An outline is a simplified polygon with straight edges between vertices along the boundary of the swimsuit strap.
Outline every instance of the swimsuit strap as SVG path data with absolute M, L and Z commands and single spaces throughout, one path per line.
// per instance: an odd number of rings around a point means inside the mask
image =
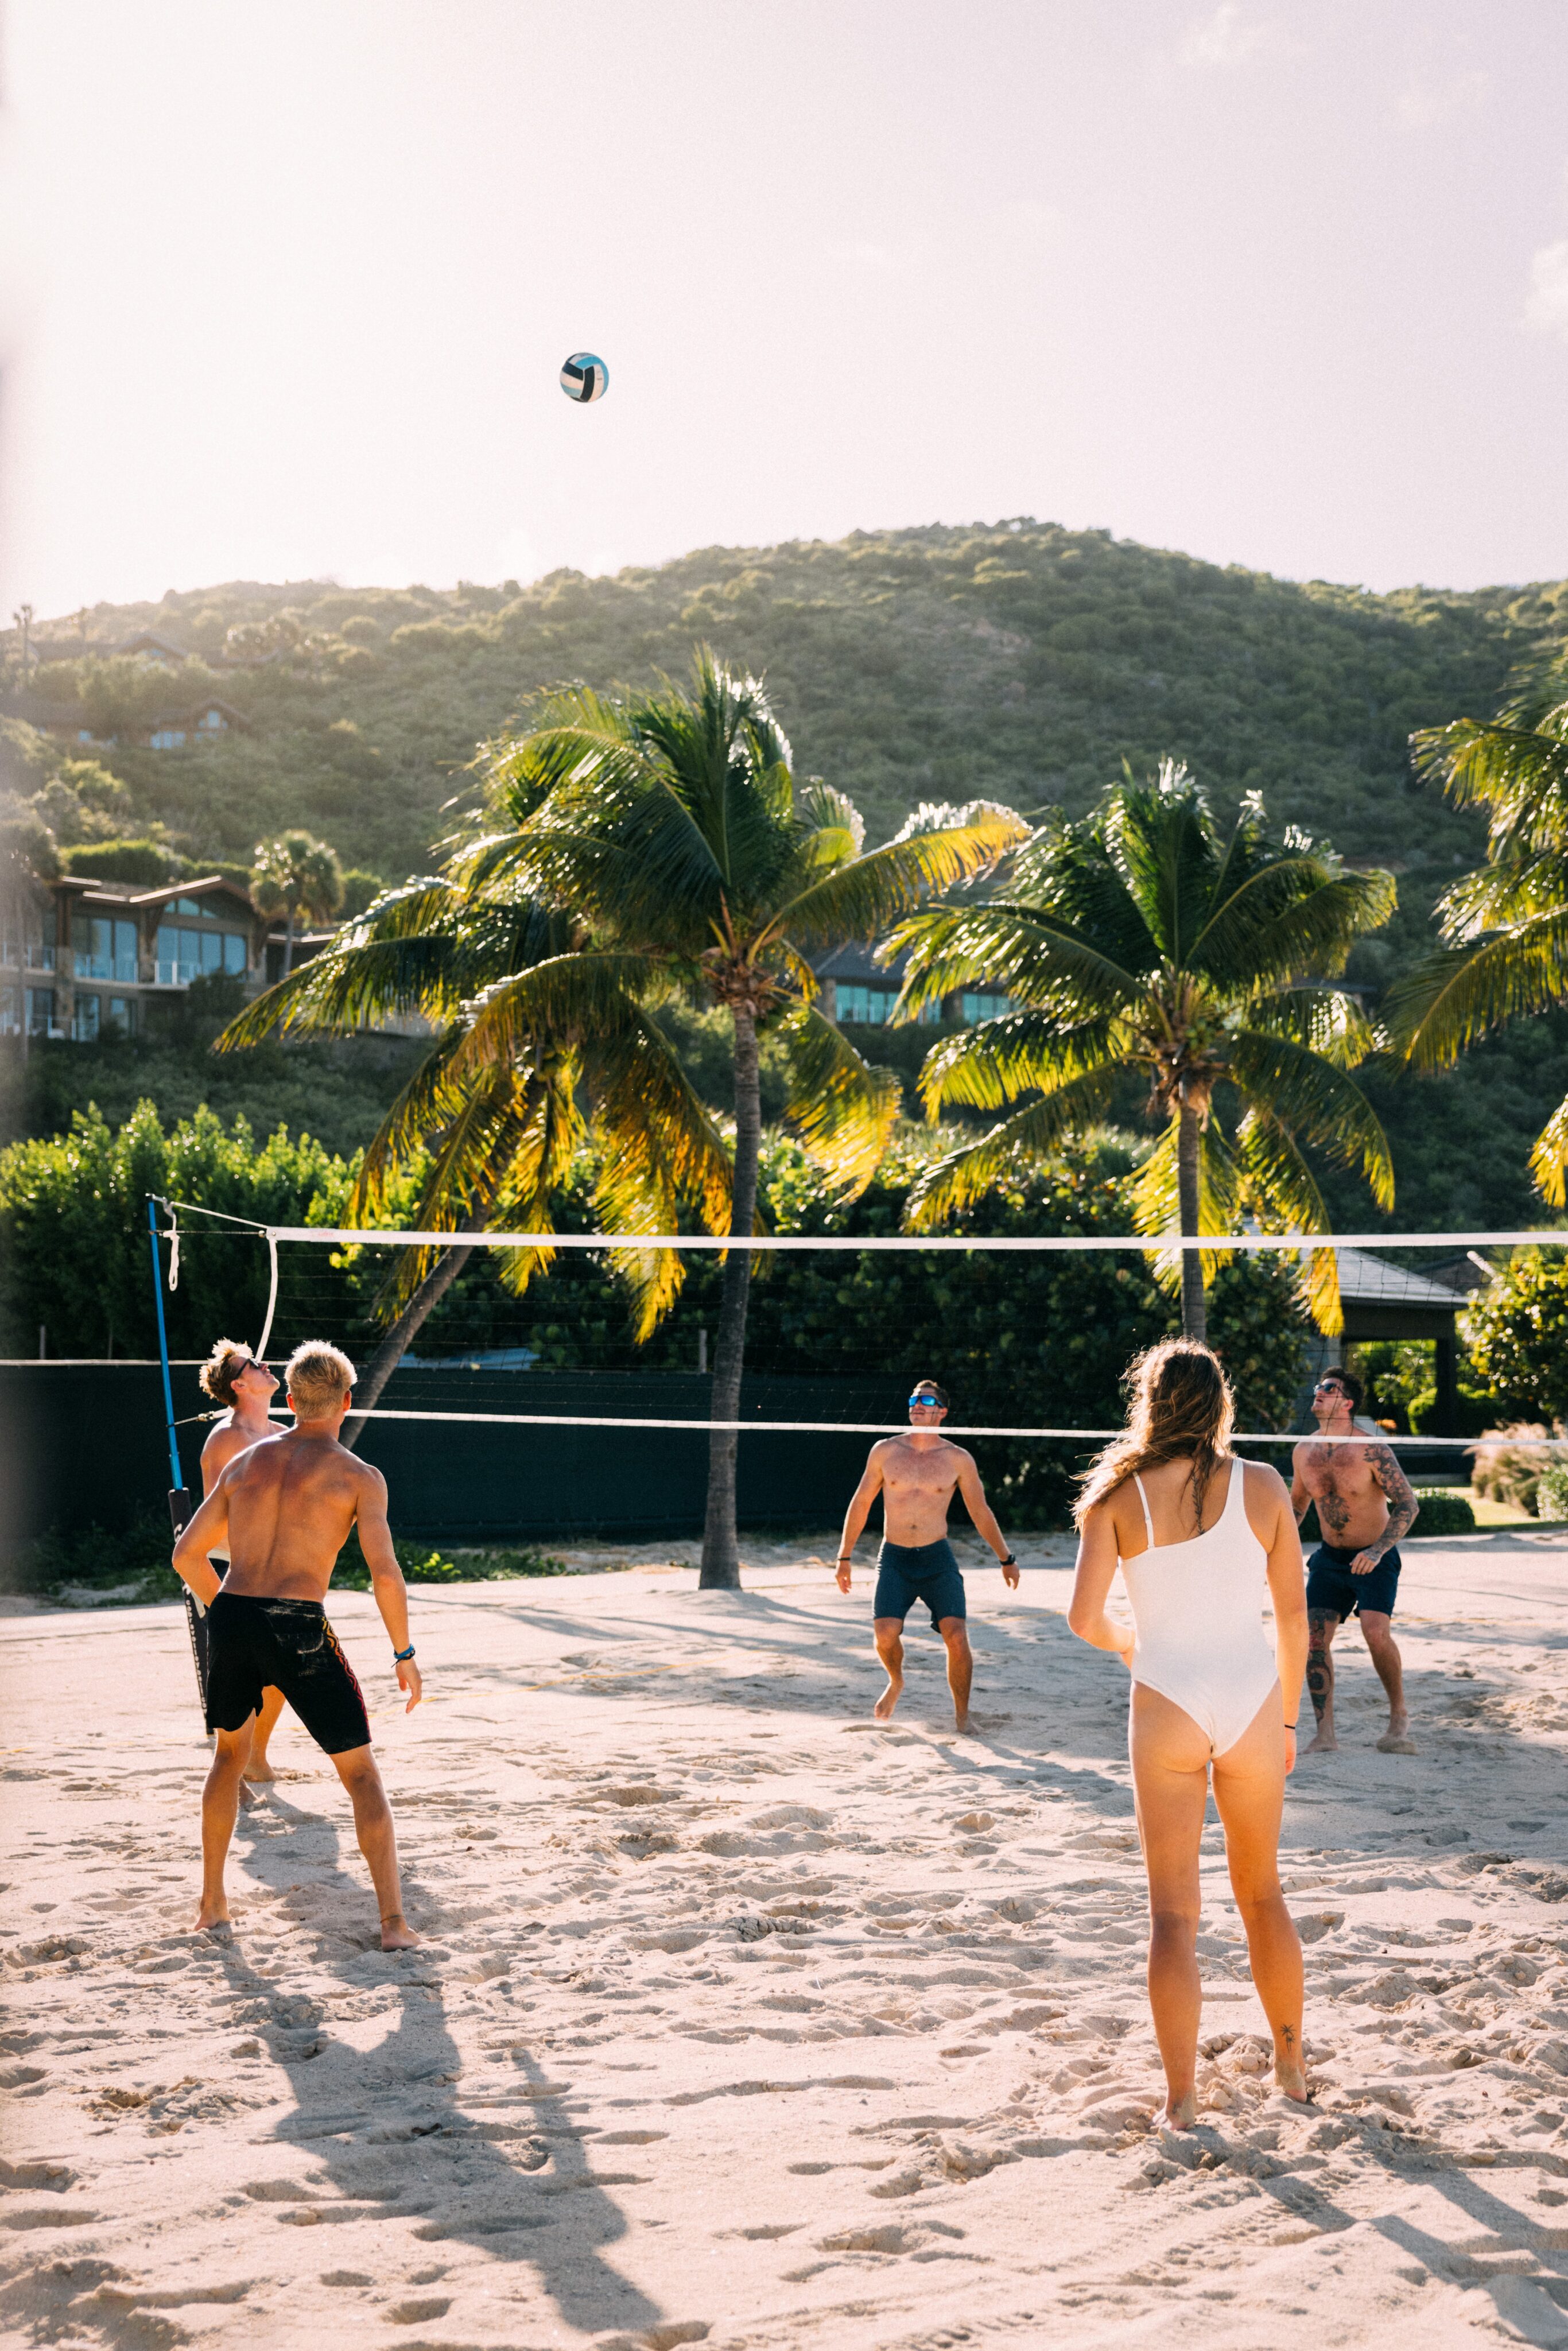
M 1147 1537 L 1148 1548 L 1152 1551 L 1155 1546 L 1151 1510 L 1145 1490 L 1140 1474 L 1134 1472 L 1133 1480 L 1137 1489 L 1142 1506 Z

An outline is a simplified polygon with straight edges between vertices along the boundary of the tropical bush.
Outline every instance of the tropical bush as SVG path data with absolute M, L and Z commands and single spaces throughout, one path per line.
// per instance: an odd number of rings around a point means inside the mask
M 1555 1432 L 1539 1423 L 1520 1423 L 1498 1431 L 1474 1448 L 1471 1483 L 1476 1491 L 1494 1500 L 1537 1512 L 1540 1481 L 1556 1458 L 1542 1441 Z
M 1568 1416 L 1568 1235 L 1563 1249 L 1518 1249 L 1459 1320 L 1478 1383 L 1500 1401 L 1504 1413 L 1552 1420 Z

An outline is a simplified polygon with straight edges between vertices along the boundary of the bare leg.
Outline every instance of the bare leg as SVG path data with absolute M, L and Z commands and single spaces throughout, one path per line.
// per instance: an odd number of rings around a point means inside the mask
M 1303 2101 L 1307 2098 L 1301 2044 L 1303 1972 L 1300 1941 L 1285 1904 L 1278 1873 L 1278 1845 L 1285 1782 L 1285 1744 L 1276 1686 L 1242 1738 L 1214 1761 L 1214 1794 L 1225 1833 L 1230 1880 L 1247 1938 L 1253 1981 L 1273 2035 L 1276 2082 L 1288 2096 Z
M 1362 1612 L 1360 1619 L 1368 1650 L 1389 1700 L 1390 1715 L 1387 1731 L 1375 1744 L 1384 1752 L 1416 1752 L 1408 1736 L 1409 1718 L 1405 1698 L 1401 1655 L 1392 1635 L 1391 1620 L 1386 1612 Z
M 400 1877 L 392 1811 L 370 1746 L 336 1754 L 331 1759 L 352 1801 L 357 1839 L 371 1872 L 380 1910 L 382 1949 L 408 1949 L 422 1939 L 409 1928 L 402 1912 Z
M 197 1931 L 228 1922 L 229 1915 L 224 1881 L 225 1861 L 237 1814 L 243 1771 L 250 1746 L 254 1714 L 237 1732 L 219 1731 L 215 1737 L 214 1751 L 204 1789 L 202 1808 L 203 1888 L 196 1927 Z
M 285 1702 L 281 1690 L 269 1687 L 264 1689 L 261 1708 L 255 1720 L 250 1758 L 246 1767 L 245 1777 L 249 1782 L 262 1783 L 273 1782 L 277 1777 L 268 1760 L 267 1744 L 280 1717 Z
M 1309 1614 L 1309 1653 L 1306 1677 L 1317 1723 L 1316 1736 L 1301 1751 L 1307 1755 L 1338 1749 L 1333 1719 L 1334 1677 L 1330 1647 L 1341 1620 L 1332 1612 L 1313 1611 Z
M 873 1708 L 874 1719 L 882 1723 L 890 1719 L 904 1688 L 902 1620 L 895 1618 L 878 1618 L 873 1623 L 873 1635 L 878 1656 L 887 1674 L 887 1685 Z
M 956 1618 L 943 1618 L 937 1626 L 947 1651 L 947 1677 L 954 1704 L 956 1729 L 960 1734 L 967 1730 L 969 1700 L 972 1684 L 973 1658 L 964 1620 Z
M 1148 1994 L 1167 2086 L 1166 2121 L 1177 2129 L 1189 2128 L 1196 2122 L 1196 2064 L 1202 1995 L 1195 1945 L 1200 1913 L 1199 1853 L 1207 1793 L 1208 1741 L 1190 1716 L 1162 1695 L 1138 1684 L 1134 1687 L 1129 1737 L 1139 1828 L 1149 1886 L 1151 1928 L 1148 1959 Z

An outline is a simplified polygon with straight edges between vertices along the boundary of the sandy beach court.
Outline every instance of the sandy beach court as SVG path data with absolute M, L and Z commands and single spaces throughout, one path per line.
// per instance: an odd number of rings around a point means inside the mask
M 754 1546 L 744 1595 L 707 1595 L 651 1552 L 624 1573 L 412 1592 L 427 1702 L 405 1720 L 371 1597 L 343 1593 L 329 1606 L 370 1700 L 422 1951 L 384 1957 L 344 1794 L 290 1717 L 275 1745 L 282 1779 L 239 1823 L 231 1867 L 233 1942 L 193 1937 L 202 1739 L 183 1614 L 171 1607 L 8 1615 L 0 1625 L 5 1862 L 0 2342 L 149 2351 L 181 2346 L 714 2346 L 714 2351 L 1176 2343 L 1220 2346 L 1568 2342 L 1568 1547 L 1544 1533 L 1410 1543 L 1398 1617 L 1419 1753 L 1379 1755 L 1380 1690 L 1354 1627 L 1336 1645 L 1342 1752 L 1301 1765 L 1286 1804 L 1286 1886 L 1307 1947 L 1310 2111 L 1273 2095 L 1216 1828 L 1206 1834 L 1201 2128 L 1180 2137 L 1151 2128 L 1160 2082 L 1143 1988 L 1144 1898 L 1125 1753 L 1125 1677 L 1068 1635 L 1066 1546 L 1027 1545 L 1016 1598 L 968 1552 L 978 1736 L 953 1737 L 936 1638 L 913 1634 L 908 1694 L 891 1731 L 873 1729 L 869 1573 L 846 1601 L 797 1548 Z

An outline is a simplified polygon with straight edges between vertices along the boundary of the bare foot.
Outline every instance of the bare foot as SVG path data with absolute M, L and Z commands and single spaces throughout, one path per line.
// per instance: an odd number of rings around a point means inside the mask
M 1332 1729 L 1326 1727 L 1319 1729 L 1312 1742 L 1301 1752 L 1304 1755 L 1338 1750 L 1338 1741 Z
M 1310 2101 L 1303 2067 L 1298 2063 L 1277 2059 L 1274 2069 L 1276 2085 L 1285 2095 L 1304 2105 Z
M 199 1932 L 229 1928 L 230 1921 L 226 1899 L 222 1898 L 211 1905 L 204 1902 L 201 1905 L 197 1919 L 193 1923 L 193 1931 Z
M 394 1951 L 416 1948 L 423 1939 L 409 1928 L 402 1913 L 390 1914 L 382 1921 L 381 1946 L 384 1951 Z
M 1397 1728 L 1392 1723 L 1389 1730 L 1375 1742 L 1377 1750 L 1385 1753 L 1404 1754 L 1415 1754 L 1418 1752 L 1416 1745 L 1407 1735 L 1407 1718 L 1403 1718 Z
M 1178 2099 L 1168 2096 L 1162 2119 L 1166 2126 L 1178 2130 L 1188 2130 L 1197 2126 L 1197 2109 L 1196 2092 L 1190 2090 Z
M 238 1805 L 242 1809 L 247 1811 L 254 1808 L 259 1800 L 256 1793 L 246 1784 L 242 1776 L 237 1793 Z
M 967 1712 L 961 1715 L 956 1713 L 956 1731 L 957 1735 L 969 1735 L 971 1729 L 971 1718 Z
M 258 1758 L 255 1757 L 246 1764 L 243 1776 L 244 1780 L 258 1784 L 273 1783 L 278 1777 L 265 1755 Z
M 904 1687 L 903 1677 L 895 1678 L 890 1676 L 885 1689 L 873 1707 L 873 1719 L 880 1722 L 890 1720 Z

